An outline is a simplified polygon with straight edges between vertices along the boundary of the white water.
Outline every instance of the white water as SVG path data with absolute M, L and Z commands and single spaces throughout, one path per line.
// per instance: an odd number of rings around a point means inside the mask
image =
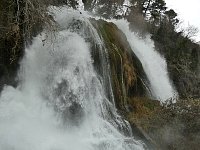
M 43 32 L 34 39 L 32 45 L 26 49 L 25 56 L 21 64 L 21 68 L 19 71 L 19 77 L 20 83 L 16 89 L 7 85 L 1 93 L 0 102 L 0 150 L 140 150 L 144 149 L 142 142 L 136 140 L 132 137 L 125 136 L 125 132 L 129 131 L 128 126 L 117 113 L 113 103 L 108 100 L 105 95 L 102 84 L 94 70 L 90 53 L 90 44 L 85 41 L 83 31 L 79 29 L 79 34 L 70 28 L 73 18 L 88 22 L 88 20 L 76 12 L 65 14 L 65 11 L 54 11 L 57 13 L 56 18 L 60 27 L 59 31 L 55 32 L 53 38 L 51 33 Z M 125 129 L 120 131 L 118 128 Z
M 175 90 L 173 88 L 167 72 L 167 65 L 164 58 L 154 49 L 154 44 L 148 35 L 145 39 L 143 39 L 139 38 L 135 33 L 130 31 L 128 22 L 124 20 L 118 20 L 113 22 L 119 27 L 117 28 L 121 29 L 126 36 L 129 43 L 133 51 L 139 59 L 141 62 L 148 79 L 150 83 L 151 88 L 151 92 L 154 97 L 162 102 L 164 102 L 169 99 L 174 99 L 177 95 Z

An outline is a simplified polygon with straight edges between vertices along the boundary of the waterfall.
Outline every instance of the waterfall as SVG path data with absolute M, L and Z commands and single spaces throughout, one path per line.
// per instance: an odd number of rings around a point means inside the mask
M 94 41 L 103 50 L 103 43 L 98 36 L 89 21 L 85 16 L 76 11 L 70 11 L 66 9 L 60 10 L 54 10 L 56 20 L 58 24 L 58 30 L 53 33 L 48 31 L 44 31 L 39 35 L 33 39 L 32 45 L 26 48 L 24 57 L 18 74 L 19 84 L 16 88 L 9 86 L 5 86 L 1 94 L 0 101 L 0 149 L 3 150 L 134 150 L 141 150 L 146 148 L 143 142 L 135 139 L 131 135 L 128 123 L 117 114 L 112 95 L 112 90 L 109 91 L 110 94 L 106 94 L 104 79 L 109 79 L 109 77 L 100 77 L 95 70 L 93 66 L 93 61 L 91 57 L 91 44 L 89 39 L 92 37 Z M 80 22 L 81 26 L 78 25 Z
M 176 92 L 177 93 L 173 87 L 169 78 L 167 69 L 167 65 L 164 58 L 154 49 L 154 44 L 152 40 L 151 41 L 150 36 L 145 37 L 147 38 L 142 38 L 138 37 L 135 33 L 130 31 L 128 22 L 124 20 L 113 20 L 113 22 L 117 25 L 119 29 L 123 31 L 123 32 L 126 36 L 129 43 L 133 51 L 137 56 L 141 62 L 144 70 L 150 83 L 151 92 L 154 98 L 158 99 L 162 102 L 164 102 L 169 99 L 173 99 L 174 100 L 177 96 Z

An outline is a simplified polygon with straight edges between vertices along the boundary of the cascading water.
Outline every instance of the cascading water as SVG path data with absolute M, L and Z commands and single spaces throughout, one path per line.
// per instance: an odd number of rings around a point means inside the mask
M 49 32 L 43 32 L 34 39 L 32 45 L 26 49 L 25 57 L 21 63 L 21 68 L 19 72 L 19 84 L 17 88 L 9 86 L 4 87 L 0 99 L 0 149 L 3 150 L 136 150 L 145 149 L 144 144 L 130 136 L 126 136 L 130 130 L 128 125 L 117 113 L 112 100 L 109 101 L 105 93 L 103 83 L 94 70 L 90 53 L 90 44 L 86 42 L 89 34 L 85 34 L 84 28 L 80 29 L 79 27 L 71 28 L 71 26 L 76 26 L 73 20 L 78 20 L 88 25 L 89 20 L 77 12 L 71 11 L 71 13 L 65 14 L 65 11 L 56 12 L 56 16 L 55 20 L 59 23 L 59 31 L 55 32 L 53 38 Z M 91 31 L 94 35 L 94 28 L 90 27 Z M 101 39 L 94 39 L 98 42 Z
M 148 36 L 144 39 L 139 38 L 135 33 L 130 31 L 128 22 L 124 20 L 115 20 L 113 21 L 118 27 L 118 28 L 122 30 L 126 36 L 129 43 L 133 51 L 137 56 L 141 62 L 143 66 L 145 72 L 150 83 L 151 91 L 151 92 L 154 97 L 162 102 L 164 102 L 169 99 L 173 99 L 174 101 L 177 96 L 177 93 L 173 88 L 171 84 L 170 80 L 168 76 L 167 67 L 165 60 L 154 48 L 154 44 L 151 40 L 149 36 Z

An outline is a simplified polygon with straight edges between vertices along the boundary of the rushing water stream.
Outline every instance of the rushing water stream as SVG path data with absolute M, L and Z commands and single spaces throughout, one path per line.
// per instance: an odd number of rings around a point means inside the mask
M 117 114 L 112 95 L 112 90 L 109 91 L 110 94 L 106 94 L 104 89 L 105 85 L 103 80 L 108 80 L 109 87 L 109 77 L 104 77 L 100 78 L 93 68 L 93 61 L 90 54 L 91 48 L 87 37 L 94 38 L 94 42 L 101 48 L 103 55 L 103 43 L 100 39 L 87 18 L 75 11 L 68 12 L 64 11 L 56 11 L 55 19 L 59 25 L 58 31 L 53 34 L 45 31 L 33 39 L 32 45 L 26 48 L 25 55 L 21 63 L 18 77 L 20 82 L 16 88 L 9 86 L 5 86 L 1 94 L 0 101 L 0 150 L 140 150 L 145 149 L 143 142 L 135 140 L 132 134 L 128 123 Z M 76 27 L 76 20 L 82 21 L 82 28 Z M 109 75 L 109 65 L 106 70 Z
M 144 70 L 150 83 L 150 86 L 151 92 L 154 97 L 162 102 L 164 102 L 169 99 L 171 99 L 175 100 L 177 96 L 177 93 L 174 88 L 173 88 L 168 75 L 167 67 L 167 63 L 166 63 L 164 58 L 155 50 L 153 41 L 152 41 L 148 35 L 146 38 L 139 38 L 135 33 L 130 31 L 128 22 L 124 20 L 116 20 L 112 21 L 118 26 L 118 28 L 122 30 L 126 36 L 129 43 L 133 51 L 137 56 L 141 62 Z

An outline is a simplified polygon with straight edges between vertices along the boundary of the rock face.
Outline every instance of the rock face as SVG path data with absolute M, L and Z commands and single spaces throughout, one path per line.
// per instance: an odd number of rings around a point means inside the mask
M 18 66 L 19 61 L 21 57 L 23 54 L 23 47 L 24 43 L 23 34 L 23 28 L 21 24 L 20 24 L 23 20 L 23 13 L 22 15 L 19 11 L 18 16 L 16 19 L 17 9 L 18 11 L 15 1 L 11 0 L 2 0 L 0 3 L 0 35 L 1 33 L 0 42 L 0 89 L 2 88 L 4 84 L 10 84 L 14 85 L 15 84 L 14 79 Z
M 24 48 L 27 43 L 31 41 L 32 37 L 36 36 L 43 28 L 43 24 L 50 25 L 52 20 L 51 16 L 47 15 L 47 3 L 43 1 L 39 1 L 11 0 L 1 0 L 0 5 L 0 36 L 1 34 L 0 41 L 0 91 L 5 83 L 14 86 L 18 83 L 14 80 L 19 66 L 19 63 L 24 53 Z M 39 10 L 35 8 L 41 6 Z
M 96 29 L 103 40 L 105 45 L 105 49 L 107 50 L 108 57 L 111 73 L 111 79 L 113 91 L 117 107 L 121 110 L 126 110 L 126 112 L 129 108 L 127 102 L 130 97 L 139 96 L 143 96 L 147 94 L 146 92 L 145 83 L 147 80 L 141 64 L 139 60 L 133 52 L 130 47 L 124 34 L 119 30 L 115 24 L 111 23 L 101 20 L 94 20 L 92 19 L 91 21 L 93 25 Z M 98 60 L 98 55 L 99 57 L 98 51 L 95 51 L 95 56 L 94 60 Z M 94 63 L 98 69 L 98 62 Z

